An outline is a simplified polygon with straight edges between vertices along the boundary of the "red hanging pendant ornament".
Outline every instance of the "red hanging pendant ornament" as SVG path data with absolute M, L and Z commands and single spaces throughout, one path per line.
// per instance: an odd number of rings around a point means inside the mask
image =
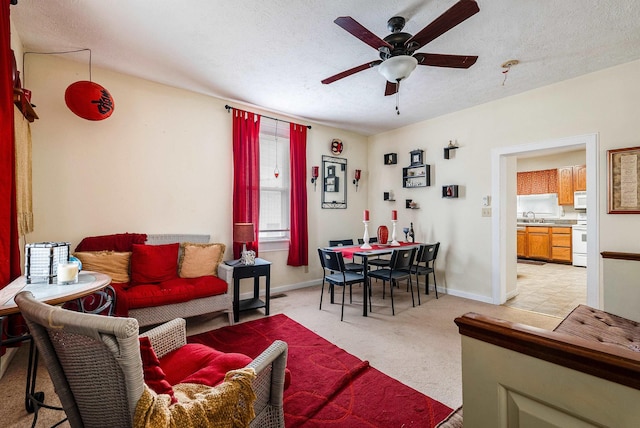
M 78 81 L 70 85 L 65 92 L 65 103 L 72 112 L 83 119 L 95 121 L 103 120 L 109 117 L 113 113 L 114 107 L 114 101 L 111 95 L 105 88 L 100 85 L 90 81 Z

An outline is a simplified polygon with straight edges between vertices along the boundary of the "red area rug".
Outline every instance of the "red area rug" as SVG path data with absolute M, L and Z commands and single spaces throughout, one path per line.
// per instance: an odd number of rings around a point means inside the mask
M 289 349 L 287 365 L 292 375 L 291 385 L 284 393 L 285 422 L 287 427 L 398 427 L 433 427 L 453 410 L 438 401 L 432 399 L 386 375 L 326 340 L 284 315 L 280 314 L 215 330 L 188 338 L 189 342 L 203 343 L 225 352 L 239 352 L 254 358 L 278 338 L 288 343 Z

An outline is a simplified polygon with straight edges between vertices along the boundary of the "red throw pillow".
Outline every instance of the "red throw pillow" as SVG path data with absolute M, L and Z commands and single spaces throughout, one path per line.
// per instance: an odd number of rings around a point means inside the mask
M 133 283 L 144 284 L 161 282 L 177 278 L 178 276 L 178 259 L 179 243 L 174 244 L 156 245 L 148 245 L 132 244 L 131 267 L 131 279 Z
M 158 394 L 166 394 L 170 396 L 171 400 L 171 404 L 178 402 L 174 394 L 172 386 L 166 379 L 165 374 L 160 365 L 160 363 L 152 347 L 148 337 L 140 337 L 140 352 L 143 366 L 144 380 L 148 387 Z

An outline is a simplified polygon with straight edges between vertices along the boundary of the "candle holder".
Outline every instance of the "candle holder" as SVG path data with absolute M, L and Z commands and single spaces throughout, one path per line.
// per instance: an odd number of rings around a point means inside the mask
M 391 235 L 392 240 L 390 244 L 390 246 L 400 246 L 400 243 L 397 241 L 396 236 L 396 226 L 397 220 L 392 220 L 392 237 Z
M 314 191 L 316 191 L 316 184 L 318 179 L 319 173 L 319 166 L 312 166 L 312 174 L 311 182 L 314 186 Z
M 363 243 L 360 248 L 363 249 L 372 249 L 371 245 L 369 244 L 369 240 L 368 225 L 369 221 L 368 220 L 364 220 L 363 222 L 364 226 L 364 230 Z

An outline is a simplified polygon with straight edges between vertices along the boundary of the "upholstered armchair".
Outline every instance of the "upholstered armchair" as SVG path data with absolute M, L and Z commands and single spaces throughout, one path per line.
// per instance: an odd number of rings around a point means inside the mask
M 15 298 L 49 373 L 71 427 L 107 426 L 112 427 L 132 427 L 137 405 L 143 394 L 148 394 L 144 379 L 137 320 L 132 318 L 118 318 L 80 313 L 45 304 L 36 300 L 30 292 L 21 292 Z M 250 385 L 257 397 L 254 403 L 255 416 L 250 426 L 284 426 L 282 403 L 287 352 L 287 343 L 276 340 L 271 346 L 246 366 L 255 369 L 256 376 Z M 185 320 L 176 319 L 144 333 L 148 338 L 158 358 L 186 344 Z

